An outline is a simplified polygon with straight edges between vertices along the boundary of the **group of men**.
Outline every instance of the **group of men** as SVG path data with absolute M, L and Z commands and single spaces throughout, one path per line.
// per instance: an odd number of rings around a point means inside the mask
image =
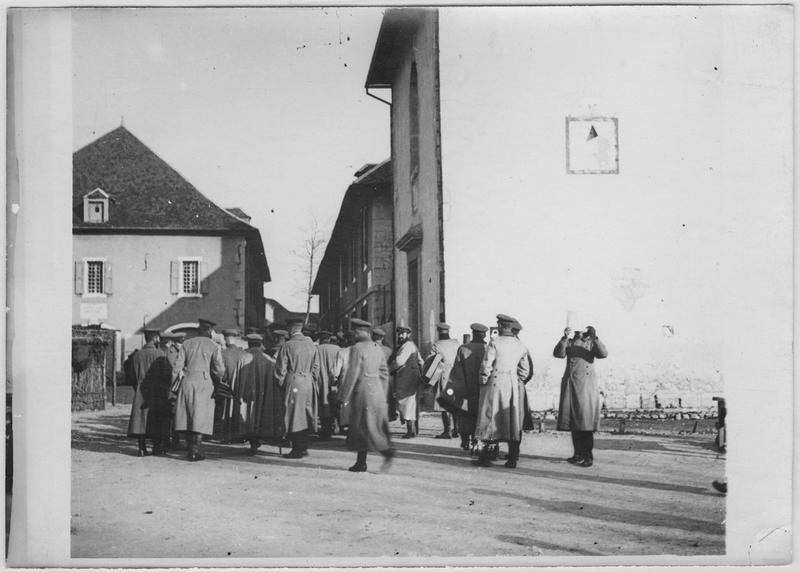
M 471 325 L 472 339 L 462 345 L 450 338 L 447 323 L 437 324 L 438 338 L 425 360 L 412 340 L 410 328 L 398 326 L 395 352 L 383 343 L 386 333 L 363 320 L 351 319 L 347 337 L 320 331 L 316 342 L 304 332 L 302 320 L 290 322 L 288 331 L 274 331 L 277 340 L 268 351 L 260 334 L 252 332 L 244 336 L 248 349 L 239 348 L 237 330 L 224 330 L 225 349 L 212 340 L 213 322 L 199 319 L 198 335 L 185 341 L 145 329 L 145 346 L 132 355 L 125 368 L 136 390 L 127 434 L 138 439 L 140 456 L 148 455 L 145 438 L 153 439 L 152 455 L 164 454 L 171 435 L 185 435 L 189 461 L 203 460 L 202 438 L 214 434 L 215 420 L 223 442 L 249 442 L 248 454 L 255 455 L 264 440 L 290 441 L 292 449 L 283 457 L 296 460 L 307 455 L 310 433 L 326 440 L 338 429 L 347 434 L 347 446 L 358 453 L 352 472 L 366 471 L 367 450 L 380 451 L 386 468 L 394 457 L 388 422 L 397 418 L 406 426 L 406 440 L 418 434 L 420 409 L 441 411 L 443 430 L 436 438 L 448 439 L 460 435 L 462 448 L 479 455 L 474 464 L 487 467 L 496 456 L 499 442 L 508 442 L 507 468 L 516 468 L 526 415 L 530 415 L 525 385 L 533 377 L 533 363 L 529 352 L 518 336 L 522 324 L 509 315 L 497 314 L 497 335 L 487 342 L 488 327 L 477 322 Z M 589 413 L 588 425 L 597 424 L 600 407 L 590 402 L 594 389 L 583 383 L 576 397 L 573 373 L 589 371 L 590 360 L 608 355 L 592 328 L 570 340 L 567 330 L 554 351 L 555 357 L 569 357 L 562 385 L 562 407 L 559 412 L 559 429 L 572 431 L 576 454 L 568 461 L 590 467 L 591 446 L 586 439 L 597 427 L 587 429 L 585 419 L 575 422 L 576 408 Z

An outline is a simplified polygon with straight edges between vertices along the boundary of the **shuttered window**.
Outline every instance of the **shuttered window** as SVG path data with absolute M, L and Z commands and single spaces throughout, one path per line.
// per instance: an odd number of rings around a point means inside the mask
M 86 274 L 87 276 L 86 282 L 87 294 L 102 294 L 104 281 L 103 280 L 103 261 L 88 261 Z
M 184 294 L 199 294 L 199 261 L 183 261 L 182 266 L 182 290 Z
M 112 267 L 110 262 L 103 258 L 85 258 L 80 261 L 75 261 L 74 282 L 74 292 L 84 297 L 105 296 L 112 293 Z
M 171 262 L 170 269 L 170 293 L 180 296 L 198 297 L 208 293 L 208 287 L 209 277 L 206 263 L 199 257 L 185 257 Z

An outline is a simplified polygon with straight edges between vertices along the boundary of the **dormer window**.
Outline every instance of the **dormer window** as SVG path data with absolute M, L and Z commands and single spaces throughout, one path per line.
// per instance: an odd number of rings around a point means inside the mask
M 108 209 L 109 203 L 109 195 L 99 188 L 97 188 L 84 196 L 84 222 L 89 223 L 104 223 L 108 221 L 109 215 Z

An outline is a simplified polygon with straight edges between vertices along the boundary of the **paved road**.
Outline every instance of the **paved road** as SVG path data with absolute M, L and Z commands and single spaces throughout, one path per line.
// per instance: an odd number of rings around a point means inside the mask
M 709 482 L 724 475 L 724 458 L 715 453 L 711 436 L 668 437 L 597 434 L 594 468 L 575 467 L 562 460 L 571 454 L 569 434 L 550 432 L 526 434 L 518 469 L 473 467 L 456 440 L 443 441 L 432 438 L 441 427 L 437 416 L 423 416 L 421 437 L 408 441 L 396 439 L 397 457 L 389 473 L 380 473 L 380 456 L 369 454 L 370 473 L 353 474 L 346 471 L 356 456 L 344 448 L 344 437 L 311 445 L 310 455 L 300 461 L 281 459 L 276 448 L 265 446 L 257 457 L 246 456 L 244 445 L 209 444 L 207 461 L 189 464 L 180 451 L 165 457 L 135 458 L 135 442 L 123 436 L 129 408 L 120 405 L 104 412 L 74 414 L 73 420 L 72 485 L 72 557 L 326 557 L 658 555 L 724 554 L 725 497 L 712 490 Z M 396 437 L 403 431 L 398 423 L 391 424 Z

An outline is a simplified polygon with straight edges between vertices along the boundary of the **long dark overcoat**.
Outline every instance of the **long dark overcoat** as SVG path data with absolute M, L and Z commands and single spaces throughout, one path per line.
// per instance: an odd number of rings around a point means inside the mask
M 572 431 L 598 431 L 600 422 L 600 400 L 598 386 L 593 364 L 594 360 L 607 357 L 608 353 L 604 344 L 598 339 L 568 339 L 564 336 L 555 346 L 553 354 L 556 358 L 567 358 L 566 368 L 562 378 L 557 426 L 557 430 Z
M 283 433 L 283 401 L 281 391 L 274 379 L 275 361 L 259 348 L 250 348 L 244 352 L 245 356 L 240 372 L 238 387 L 235 393 L 235 399 L 239 405 L 238 414 L 234 421 L 234 437 L 255 437 L 264 438 L 281 437 Z
M 166 438 L 169 434 L 170 412 L 168 399 L 170 386 L 172 378 L 172 369 L 165 353 L 151 343 L 148 343 L 131 357 L 129 368 L 129 372 L 135 385 L 135 392 L 128 427 L 128 436 L 135 437 L 145 436 L 158 439 Z
M 183 344 L 184 354 L 183 377 L 177 397 L 175 417 L 175 430 L 194 432 L 210 436 L 213 432 L 215 402 L 212 396 L 214 388 L 214 377 L 218 381 L 224 378 L 225 370 L 220 347 L 208 337 L 199 336 L 186 340 Z
M 319 372 L 318 381 L 316 385 L 318 409 L 320 417 L 325 418 L 329 418 L 332 414 L 330 400 L 330 396 L 331 388 L 335 386 L 337 382 L 336 378 L 337 370 L 337 357 L 341 348 L 334 344 L 326 343 L 318 345 Z
M 458 426 L 459 432 L 468 435 L 475 433 L 480 387 L 480 375 L 481 367 L 486 348 L 486 343 L 472 341 L 459 347 L 456 356 L 445 391 L 452 389 L 451 399 L 464 411 L 469 412 L 469 416 L 458 417 Z
M 284 390 L 284 421 L 286 433 L 292 433 L 306 430 L 317 431 L 317 395 L 315 387 L 319 374 L 319 364 L 317 348 L 312 341 L 301 333 L 295 333 L 280 349 L 276 357 L 275 372 L 274 376 L 277 384 Z
M 481 367 L 480 388 L 477 424 L 475 437 L 482 440 L 515 441 L 520 440 L 523 426 L 524 405 L 521 390 L 529 373 L 528 351 L 522 342 L 510 335 L 506 336 L 501 335 L 488 344 Z
M 347 438 L 348 447 L 355 450 L 370 450 L 385 451 L 391 447 L 387 402 L 386 398 L 388 389 L 389 377 L 385 354 L 378 343 L 371 341 L 361 341 L 351 347 L 348 362 L 348 370 L 340 391 L 343 415 L 349 428 Z
M 436 354 L 440 355 L 442 359 L 434 386 L 434 394 L 433 411 L 444 411 L 437 399 L 444 394 L 445 388 L 449 380 L 451 371 L 454 364 L 457 352 L 460 346 L 457 340 L 449 338 L 438 340 L 432 345 L 431 355 Z

